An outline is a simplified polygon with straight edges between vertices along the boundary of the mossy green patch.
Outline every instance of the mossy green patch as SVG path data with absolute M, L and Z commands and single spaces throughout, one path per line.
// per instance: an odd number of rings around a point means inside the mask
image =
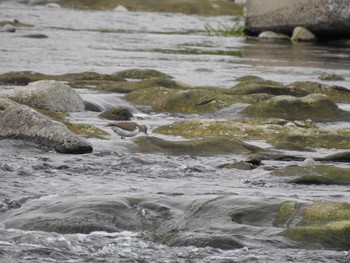
M 134 79 L 148 79 L 153 78 L 162 79 L 173 78 L 169 75 L 156 70 L 150 69 L 127 69 L 129 70 L 124 70 L 113 74 L 112 76 L 119 78 Z
M 231 16 L 243 15 L 243 6 L 230 1 L 222 1 L 218 0 L 214 1 L 206 0 L 150 0 L 146 1 L 142 0 L 98 0 L 94 1 L 78 0 L 60 0 L 59 2 L 62 7 L 89 9 L 113 9 L 119 5 L 125 6 L 128 10 L 133 11 L 167 12 L 204 15 L 233 15 Z
M 92 125 L 86 124 L 75 124 L 68 122 L 63 122 L 67 127 L 70 130 L 74 133 L 76 134 L 80 134 L 88 136 L 102 139 L 106 139 L 108 138 L 110 134 L 107 132 Z
M 43 109 L 35 108 L 35 110 L 52 119 L 53 120 L 60 122 L 64 122 L 65 118 L 69 115 L 66 113 L 60 112 L 56 112 L 48 110 Z
M 142 152 L 153 153 L 164 153 L 172 155 L 184 155 L 207 156 L 215 155 L 232 154 L 248 154 L 258 152 L 263 150 L 258 147 L 247 144 L 236 138 L 231 137 L 227 136 L 215 137 L 208 137 L 203 139 L 199 139 L 184 141 L 170 141 L 155 137 L 146 136 L 144 137 L 138 137 L 134 140 L 138 145 Z
M 300 166 L 292 167 L 287 167 L 274 170 L 271 174 L 277 176 L 282 176 L 288 179 L 289 182 L 301 184 L 329 184 L 350 185 L 350 168 L 344 168 L 333 166 L 321 165 L 313 167 L 298 167 Z
M 288 222 L 291 220 L 292 216 L 296 213 L 298 205 L 298 203 L 294 201 L 287 201 L 283 203 L 282 203 L 273 223 L 273 226 L 280 227 L 284 226 L 288 226 Z
M 242 110 L 241 112 L 250 116 L 270 118 L 282 118 L 292 120 L 303 120 L 310 119 L 316 121 L 333 121 L 344 117 L 344 113 L 336 104 L 331 101 L 323 94 L 313 94 L 300 98 L 292 96 L 277 96 L 265 101 L 251 105 Z

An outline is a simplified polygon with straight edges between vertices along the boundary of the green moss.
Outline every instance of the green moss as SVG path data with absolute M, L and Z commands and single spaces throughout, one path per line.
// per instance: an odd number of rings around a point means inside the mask
M 282 176 L 288 178 L 289 182 L 301 184 L 329 184 L 350 185 L 350 168 L 342 168 L 334 166 L 321 165 L 313 167 L 290 167 L 282 168 L 274 170 L 271 174 L 277 176 Z
M 282 203 L 279 210 L 278 214 L 277 214 L 273 223 L 273 226 L 279 227 L 283 226 L 288 225 L 288 221 L 290 221 L 293 215 L 296 213 L 298 205 L 297 202 L 293 201 L 287 201 L 283 203 Z
M 53 120 L 60 122 L 64 122 L 65 118 L 69 115 L 66 113 L 60 112 L 56 112 L 42 109 L 36 108 L 35 109 L 35 110 L 52 119 Z
M 231 16 L 243 15 L 243 6 L 230 1 L 193 0 L 150 0 L 146 1 L 142 0 L 98 0 L 94 1 L 78 0 L 60 0 L 60 5 L 64 7 L 75 8 L 102 9 L 112 9 L 119 5 L 125 6 L 128 10 L 135 11 L 167 12 L 183 13 L 188 14 L 213 15 L 233 15 Z
M 127 70 L 121 71 L 113 74 L 113 76 L 120 78 L 133 79 L 147 79 L 151 78 L 164 79 L 173 78 L 169 75 L 156 70 L 148 69 L 129 69 Z
M 333 248 L 341 250 L 348 250 L 350 246 L 350 220 L 346 220 L 342 221 L 338 221 L 329 223 L 325 225 L 319 226 L 311 226 L 295 227 L 287 229 L 284 234 L 291 239 L 297 241 L 306 242 L 310 242 L 320 244 L 329 248 Z
M 278 96 L 262 102 L 251 105 L 243 109 L 242 113 L 246 114 L 250 116 L 272 118 L 282 118 L 292 120 L 302 120 L 311 119 L 315 121 L 333 121 L 343 117 L 344 113 L 343 111 L 339 109 L 337 105 L 329 100 L 325 95 L 317 94 L 312 94 L 302 98 L 298 98 L 291 96 Z
M 262 151 L 259 147 L 257 147 L 247 144 L 236 138 L 226 136 L 216 137 L 208 137 L 203 139 L 199 139 L 186 141 L 170 141 L 155 137 L 145 136 L 143 137 L 138 137 L 134 140 L 138 145 L 142 152 L 153 153 L 164 153 L 172 155 L 185 155 L 206 156 L 226 154 L 247 154 Z
M 86 124 L 75 124 L 68 122 L 63 122 L 67 127 L 70 130 L 74 133 L 77 134 L 81 134 L 86 135 L 90 137 L 94 137 L 102 139 L 106 139 L 110 134 L 92 125 Z

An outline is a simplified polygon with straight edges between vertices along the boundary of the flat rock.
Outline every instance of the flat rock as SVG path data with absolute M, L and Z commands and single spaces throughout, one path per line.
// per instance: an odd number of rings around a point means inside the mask
M 34 142 L 45 147 L 53 148 L 60 153 L 65 153 L 78 154 L 89 153 L 93 150 L 92 145 L 69 130 L 64 124 L 54 121 L 38 112 L 24 105 L 14 105 L 6 108 L 4 111 L 0 112 L 0 139 L 20 139 Z

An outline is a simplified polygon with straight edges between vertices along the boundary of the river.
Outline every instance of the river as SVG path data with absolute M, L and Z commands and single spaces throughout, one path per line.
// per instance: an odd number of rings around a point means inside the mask
M 350 190 L 345 186 L 303 185 L 290 184 L 270 176 L 268 171 L 259 168 L 251 171 L 216 168 L 221 164 L 240 159 L 240 156 L 227 155 L 206 157 L 186 156 L 173 156 L 139 153 L 131 140 L 112 135 L 112 140 L 89 139 L 95 150 L 89 155 L 65 155 L 45 150 L 29 142 L 6 140 L 0 141 L 0 209 L 0 263 L 43 262 L 235 262 L 343 262 L 346 252 L 293 242 L 278 234 L 282 231 L 270 223 L 260 224 L 243 217 L 245 209 L 263 207 L 266 211 L 286 200 L 296 200 L 300 202 L 325 201 L 350 202 Z M 0 1 L 0 20 L 18 20 L 35 26 L 18 28 L 16 33 L 0 33 L 0 73 L 27 70 L 50 74 L 92 71 L 108 74 L 129 68 L 152 68 L 171 75 L 177 80 L 192 85 L 219 87 L 232 87 L 239 76 L 254 75 L 286 83 L 302 80 L 320 81 L 316 78 L 323 72 L 335 73 L 350 79 L 349 61 L 350 45 L 273 42 L 233 37 L 208 36 L 204 29 L 206 24 L 216 27 L 220 24 L 232 24 L 232 17 L 208 17 L 155 13 L 73 10 L 43 6 L 29 6 Z M 153 136 L 166 136 L 152 133 L 157 126 L 200 116 L 145 112 L 124 100 L 122 94 L 105 94 L 88 90 L 78 90 L 82 97 L 105 108 L 124 104 L 131 108 L 138 122 L 148 125 Z M 92 124 L 102 128 L 106 122 L 98 118 L 96 112 L 72 113 L 69 118 L 71 122 Z M 322 156 L 336 150 L 319 149 L 315 152 L 302 152 L 305 157 Z M 286 166 L 283 161 L 266 161 L 267 165 Z M 205 118 L 227 118 L 224 111 Z M 28 34 L 45 34 L 48 38 L 29 38 Z M 233 221 L 233 215 L 241 215 L 242 222 Z M 350 88 L 349 80 L 340 85 Z M 330 123 L 330 127 L 348 124 Z M 254 143 L 264 147 L 263 141 Z M 3 86 L 2 91 L 13 87 Z

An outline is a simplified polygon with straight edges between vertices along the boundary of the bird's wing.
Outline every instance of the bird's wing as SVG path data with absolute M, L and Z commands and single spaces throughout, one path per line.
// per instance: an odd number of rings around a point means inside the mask
M 132 122 L 115 122 L 113 123 L 109 123 L 109 126 L 114 126 L 119 127 L 125 130 L 130 131 L 134 131 L 137 126 L 137 124 Z

